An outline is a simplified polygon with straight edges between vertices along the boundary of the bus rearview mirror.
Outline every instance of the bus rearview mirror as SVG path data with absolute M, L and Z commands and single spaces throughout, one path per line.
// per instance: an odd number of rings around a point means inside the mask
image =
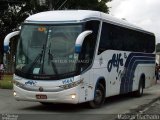
M 85 31 L 78 35 L 77 40 L 76 38 L 75 49 L 75 53 L 80 53 L 81 51 L 82 45 L 84 41 L 85 38 L 93 32 L 94 31 L 88 30 L 86 31 Z
M 5 53 L 9 52 L 9 47 L 10 39 L 15 36 L 19 34 L 20 31 L 17 31 L 10 33 L 5 37 L 4 42 L 4 51 Z

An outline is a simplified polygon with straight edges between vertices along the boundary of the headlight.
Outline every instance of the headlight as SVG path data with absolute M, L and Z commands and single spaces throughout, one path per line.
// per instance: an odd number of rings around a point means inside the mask
M 78 85 L 83 83 L 83 79 L 82 79 L 80 80 L 79 80 L 75 82 L 73 82 L 69 84 L 59 86 L 60 88 L 67 89 L 72 88 L 78 86 Z
M 19 87 L 23 87 L 25 85 L 21 83 L 14 80 L 13 79 L 13 84 Z
M 15 96 L 18 94 L 14 91 L 13 94 Z
M 71 97 L 73 99 L 77 98 L 76 97 L 76 94 L 72 94 Z

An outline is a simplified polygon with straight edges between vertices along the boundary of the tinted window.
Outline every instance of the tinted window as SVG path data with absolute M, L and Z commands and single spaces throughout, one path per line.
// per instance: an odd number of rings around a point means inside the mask
M 107 23 L 103 23 L 102 28 L 100 41 L 99 46 L 98 54 L 101 54 L 103 51 L 111 49 L 112 50 L 132 51 L 135 52 L 145 52 L 150 53 L 154 52 L 155 48 L 155 39 L 153 35 L 151 35 L 137 31 L 132 30 L 127 28 L 125 28 L 118 26 Z
M 98 54 L 99 54 L 106 50 L 111 49 L 112 49 L 112 33 L 110 29 L 112 28 L 108 25 L 109 24 L 103 23 L 101 34 L 99 46 Z
M 89 21 L 85 23 L 85 30 L 92 30 L 93 32 L 93 33 L 87 36 L 84 41 L 82 46 L 82 50 L 80 56 L 80 60 L 85 61 L 84 63 L 81 63 L 81 69 L 83 70 L 87 68 L 92 62 L 94 54 L 96 44 L 98 32 L 99 30 L 99 26 L 100 22 L 95 20 L 91 21 Z

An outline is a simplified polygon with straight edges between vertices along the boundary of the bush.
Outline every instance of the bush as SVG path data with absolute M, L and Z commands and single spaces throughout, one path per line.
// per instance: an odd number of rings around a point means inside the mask
M 13 87 L 13 83 L 12 85 L 11 81 L 7 81 L 4 80 L 0 81 L 0 88 L 5 89 L 12 89 Z
M 1 81 L 0 79 L 0 88 L 5 89 L 12 89 L 13 88 L 12 79 L 12 75 L 4 75 L 2 79 Z

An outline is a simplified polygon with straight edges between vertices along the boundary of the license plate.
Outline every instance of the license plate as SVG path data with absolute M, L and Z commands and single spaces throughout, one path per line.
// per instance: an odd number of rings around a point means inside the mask
M 47 95 L 36 95 L 36 98 L 39 99 L 47 99 Z

